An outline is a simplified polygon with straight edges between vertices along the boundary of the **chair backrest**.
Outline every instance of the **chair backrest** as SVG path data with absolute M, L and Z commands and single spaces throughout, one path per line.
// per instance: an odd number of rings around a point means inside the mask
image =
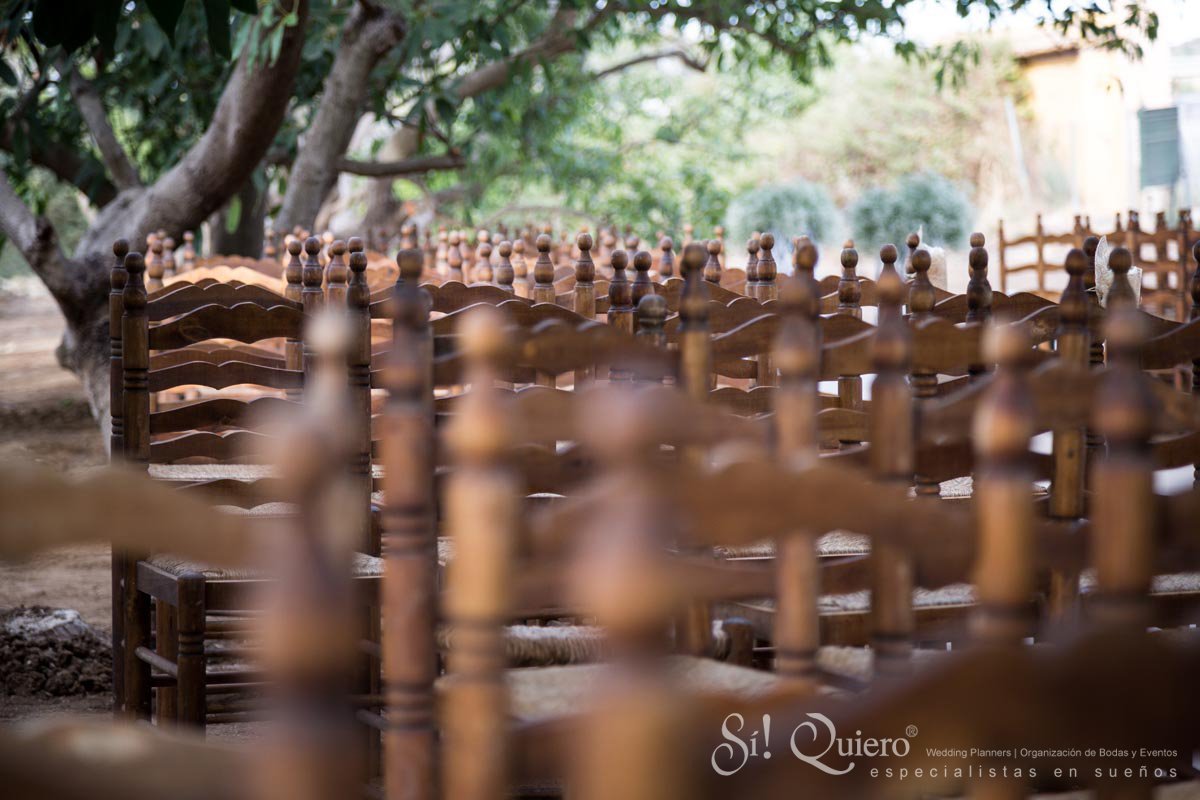
M 239 456 L 253 435 L 245 431 L 217 433 L 207 429 L 236 426 L 247 423 L 253 403 L 220 397 L 151 413 L 150 394 L 182 385 L 198 385 L 219 389 L 240 384 L 253 384 L 283 391 L 299 391 L 303 385 L 303 370 L 266 351 L 245 350 L 241 347 L 274 338 L 302 340 L 304 306 L 256 285 L 229 286 L 224 284 L 186 285 L 147 301 L 141 257 L 131 253 L 125 260 L 126 279 L 122 292 L 121 345 L 122 365 L 121 430 L 125 457 L 137 463 L 169 463 L 192 457 L 226 460 Z M 241 344 L 214 348 L 193 347 L 214 340 L 232 340 Z M 307 276 L 319 292 L 319 273 Z M 177 432 L 188 432 L 172 438 L 163 438 Z

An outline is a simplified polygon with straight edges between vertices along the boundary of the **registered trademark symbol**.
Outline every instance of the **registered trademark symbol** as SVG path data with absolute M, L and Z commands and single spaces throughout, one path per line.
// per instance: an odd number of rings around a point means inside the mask
M 917 726 L 909 724 L 907 727 L 905 732 L 907 737 L 910 738 L 916 737 L 919 732 Z

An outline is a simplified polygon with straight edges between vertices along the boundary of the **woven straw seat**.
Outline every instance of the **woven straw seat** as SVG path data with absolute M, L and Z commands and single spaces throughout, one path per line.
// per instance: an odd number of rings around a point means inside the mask
M 1151 588 L 1151 594 L 1176 594 L 1200 592 L 1200 573 L 1190 572 L 1186 573 L 1177 573 L 1153 576 Z M 1080 580 L 1080 587 L 1083 592 L 1091 591 L 1095 585 L 1095 576 L 1093 571 L 1089 570 L 1082 573 Z
M 825 672 L 848 678 L 869 682 L 873 673 L 873 652 L 871 648 L 865 647 L 835 646 L 820 647 L 817 653 L 817 666 Z M 918 669 L 928 666 L 950 652 L 945 650 L 921 649 L 913 649 L 912 654 L 913 665 Z
M 588 665 L 562 666 L 509 670 L 506 674 L 510 700 L 510 712 L 515 719 L 522 721 L 534 721 L 577 714 L 587 709 L 595 692 L 600 691 L 606 666 L 598 664 Z M 689 693 L 733 694 L 750 699 L 768 695 L 778 687 L 779 679 L 771 673 L 690 656 L 674 656 L 669 659 L 666 666 L 672 677 L 674 685 Z M 444 678 L 438 689 L 445 690 Z
M 266 579 L 271 577 L 260 569 L 241 567 L 236 568 L 215 566 L 196 562 L 168 554 L 158 554 L 146 559 L 148 563 L 156 568 L 175 576 L 181 576 L 190 572 L 198 573 L 210 580 L 243 580 Z M 369 577 L 383 575 L 383 562 L 380 558 L 355 552 L 352 567 L 354 577 Z
M 276 476 L 277 471 L 274 467 L 260 464 L 150 464 L 149 469 L 150 477 L 162 480 L 185 482 L 195 482 L 230 479 L 246 481 L 252 481 Z
M 149 469 L 150 478 L 181 482 L 195 482 L 230 479 L 248 481 L 278 476 L 278 471 L 274 466 L 258 464 L 239 464 L 211 463 L 209 464 L 150 464 Z M 382 467 L 373 466 L 373 475 L 377 477 L 382 474 Z
M 869 536 L 843 531 L 832 531 L 821 536 L 817 541 L 818 554 L 822 556 L 844 556 L 869 554 Z M 771 557 L 775 555 L 774 541 L 768 540 L 750 545 L 728 547 L 722 545 L 713 549 L 719 558 L 740 558 Z

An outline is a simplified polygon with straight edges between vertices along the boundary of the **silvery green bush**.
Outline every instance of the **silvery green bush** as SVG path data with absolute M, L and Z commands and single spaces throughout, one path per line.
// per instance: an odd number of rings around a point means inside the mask
M 973 214 L 970 203 L 961 187 L 940 175 L 930 172 L 909 174 L 900 179 L 893 188 L 874 187 L 863 192 L 849 210 L 849 219 L 855 241 L 860 251 L 865 247 L 873 249 L 889 242 L 901 247 L 908 234 L 923 228 L 923 240 L 930 245 L 958 248 L 966 245 Z
M 832 201 L 823 186 L 800 181 L 784 184 L 770 185 L 748 191 L 734 198 L 726 212 L 727 239 L 730 251 L 742 252 L 743 245 L 755 231 L 772 233 L 777 240 L 776 259 L 794 236 L 807 235 L 819 242 L 831 234 L 836 212 Z

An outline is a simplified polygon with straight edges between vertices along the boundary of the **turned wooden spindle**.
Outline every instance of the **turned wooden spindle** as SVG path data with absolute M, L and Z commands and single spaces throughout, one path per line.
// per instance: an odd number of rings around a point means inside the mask
M 435 253 L 435 269 L 437 273 L 445 279 L 449 278 L 450 269 L 448 260 L 449 250 L 449 233 L 445 226 L 440 226 L 438 232 L 437 247 Z
M 722 251 L 722 244 L 719 240 L 713 239 L 706 242 L 707 259 L 703 272 L 704 281 L 719 285 L 722 272 L 722 266 L 720 260 L 720 255 Z
M 350 277 L 350 273 L 346 261 L 347 243 L 340 239 L 334 241 L 329 248 L 329 259 L 325 268 L 326 297 L 331 308 L 338 309 L 343 307 L 346 303 L 348 282 Z
M 877 376 L 872 387 L 872 403 L 869 418 L 870 448 L 868 453 L 871 471 L 877 480 L 905 486 L 910 484 L 915 466 L 915 418 L 913 397 L 906 380 L 911 358 L 910 332 L 902 313 L 903 283 L 897 271 L 884 269 L 876 285 L 879 295 L 879 321 L 873 347 L 873 361 Z M 914 577 L 911 556 L 897 544 L 875 540 L 872 545 L 871 570 L 871 620 L 875 675 L 884 678 L 906 674 L 909 670 L 915 622 L 912 600 Z M 895 247 L 885 244 L 890 253 L 880 255 L 885 263 L 895 262 Z
M 489 241 L 483 240 L 476 251 L 476 260 L 472 277 L 474 283 L 492 284 L 494 279 L 494 271 L 492 261 L 493 248 Z M 487 232 L 481 232 L 484 236 Z
M 278 235 L 273 228 L 268 228 L 265 234 L 265 242 L 263 254 L 266 259 L 274 261 L 279 257 L 279 253 L 277 245 Z
M 114 264 L 110 273 L 109 322 L 110 437 L 108 442 L 110 463 L 121 459 L 124 451 L 122 333 L 124 304 L 123 295 L 128 276 L 126 261 L 130 257 L 128 241 L 121 239 L 113 243 Z M 123 552 L 114 549 L 112 556 L 112 588 L 113 662 L 114 699 L 117 712 L 121 710 L 124 697 L 123 688 L 123 655 L 120 651 L 123 614 L 120 600 L 127 569 Z
M 350 463 L 350 468 L 355 499 L 364 509 L 370 507 L 372 487 L 371 452 L 371 353 L 370 288 L 366 278 L 367 258 L 362 249 L 351 253 L 347 270 L 349 277 L 345 290 L 345 304 L 348 320 L 348 346 L 347 369 L 350 403 L 354 425 L 352 433 L 354 448 Z M 358 546 L 361 551 L 371 554 L 379 554 L 379 542 L 375 541 L 369 516 L 363 516 Z M 346 243 L 339 240 L 332 245 L 330 267 L 343 259 Z
M 434 440 L 432 408 L 432 340 L 428 324 L 430 301 L 428 293 L 418 286 L 411 251 L 402 251 L 397 258 L 401 276 L 393 295 L 393 345 L 383 372 L 388 397 L 380 420 L 380 458 L 385 467 L 383 487 L 387 501 L 380 512 L 381 548 L 386 567 L 383 589 L 382 640 L 384 687 L 387 702 L 384 775 L 387 798 L 437 799 L 437 740 L 434 685 L 439 669 L 434 632 L 437 614 L 437 572 L 433 490 Z
M 109 446 L 110 460 L 119 459 L 122 454 L 124 438 L 122 400 L 122 336 L 123 294 L 128 278 L 125 262 L 129 254 L 129 243 L 122 238 L 113 243 L 114 264 L 110 272 L 109 316 L 110 416 L 110 429 Z
M 712 371 L 708 304 L 709 293 L 702 275 L 707 258 L 707 252 L 703 244 L 693 242 L 684 248 L 681 266 L 685 284 L 680 301 L 679 347 L 681 355 L 681 384 L 689 396 L 700 403 L 706 401 L 710 389 Z
M 847 240 L 841 252 L 840 262 L 842 269 L 838 284 L 838 303 L 837 312 L 860 319 L 862 315 L 861 304 L 862 291 L 857 274 L 858 254 L 853 241 Z M 843 375 L 838 377 L 839 407 L 857 411 L 864 410 L 862 375 Z M 852 439 L 843 439 L 839 442 L 844 448 L 858 443 Z
M 622 501 L 610 511 L 609 520 L 589 519 L 581 537 L 582 543 L 569 578 L 574 603 L 591 611 L 606 632 L 611 659 L 600 679 L 604 696 L 579 723 L 579 734 L 569 751 L 571 795 L 581 800 L 679 800 L 699 796 L 695 771 L 676 753 L 687 732 L 688 707 L 664 661 L 666 622 L 677 608 L 677 598 L 664 555 L 672 531 L 672 515 L 659 494 L 652 490 L 651 447 L 653 427 L 640 412 L 636 396 L 621 393 L 605 405 L 613 414 L 609 426 L 590 426 L 587 446 L 594 451 Z M 614 753 L 619 753 L 620 768 L 614 769 Z
M 912 255 L 910 265 L 912 276 L 909 286 L 907 306 L 913 321 L 922 321 L 931 318 L 936 298 L 935 290 L 929 278 L 928 273 L 932 263 L 930 253 L 926 248 L 916 250 Z
M 987 329 L 984 341 L 985 360 L 998 365 L 995 377 L 989 385 L 973 420 L 973 443 L 979 466 L 975 471 L 973 496 L 977 509 L 978 534 L 973 579 L 979 599 L 970 622 L 974 640 L 989 645 L 1017 645 L 1033 631 L 1033 603 L 1037 573 L 1034 533 L 1033 476 L 1029 466 L 1029 443 L 1034 433 L 1034 406 L 1022 367 L 1032 355 L 1031 344 L 1022 327 L 996 324 Z
M 528 265 L 525 255 L 526 247 L 526 242 L 524 238 L 518 238 L 512 245 L 512 257 L 511 262 L 514 276 L 513 287 L 515 295 L 522 298 L 532 298 L 532 282 Z
M 1115 247 L 1111 253 L 1109 259 L 1109 267 L 1112 272 L 1112 283 L 1107 296 L 1106 307 L 1109 313 L 1119 308 L 1130 306 L 1137 308 L 1137 297 L 1131 283 L 1130 271 L 1133 265 L 1131 252 L 1123 247 Z
M 914 272 L 913 259 L 919 248 L 921 243 L 920 236 L 915 232 L 909 234 L 906 238 L 906 255 L 904 265 L 904 272 L 906 276 L 911 276 Z
M 505 666 L 504 624 L 514 610 L 513 581 L 520 493 L 518 482 L 504 462 L 511 429 L 499 394 L 494 390 L 495 366 L 505 336 L 494 309 L 483 307 L 461 327 L 461 337 L 468 364 L 468 381 L 471 387 L 446 435 L 457 468 L 450 476 L 445 494 L 446 529 L 455 543 L 455 557 L 447 569 L 444 614 L 457 635 L 447 657 L 447 684 L 443 698 L 444 796 L 464 800 L 489 800 L 506 795 L 509 789 L 510 753 Z
M 1069 278 L 1059 303 L 1060 320 L 1056 343 L 1060 363 L 1078 373 L 1086 373 L 1088 369 L 1090 335 L 1088 326 L 1089 302 L 1085 288 L 1086 256 L 1081 249 L 1072 249 L 1066 257 L 1065 266 Z M 1081 519 L 1085 514 L 1086 432 L 1083 426 L 1054 428 L 1052 451 L 1054 470 L 1050 491 L 1049 514 L 1059 519 Z M 1078 610 L 1078 573 L 1055 571 L 1050 576 L 1049 604 L 1051 616 L 1062 621 L 1074 619 Z
M 302 303 L 303 281 L 303 268 L 300 258 L 302 251 L 302 243 L 297 239 L 290 239 L 287 244 L 288 260 L 284 269 L 285 284 L 283 293 L 285 298 L 298 304 Z M 284 349 L 285 365 L 288 370 L 300 371 L 304 369 L 303 346 L 302 340 L 289 337 L 285 339 Z M 287 390 L 287 396 L 292 399 L 299 399 L 301 391 L 297 389 Z
M 475 281 L 475 271 L 477 263 L 477 252 L 475 247 L 473 246 L 469 235 L 460 233 L 459 243 L 458 247 L 462 261 L 463 282 L 469 284 Z
M 511 294 L 515 294 L 515 271 L 511 259 L 513 244 L 507 240 L 502 240 L 497 247 L 497 260 L 494 270 L 494 282 L 501 289 Z
M 881 247 L 879 255 L 881 265 L 879 273 L 877 276 L 877 281 L 881 281 L 885 273 L 893 273 L 899 276 L 899 273 L 895 266 L 898 259 L 898 251 L 894 244 L 886 244 Z
M 778 267 L 773 255 L 773 248 L 775 244 L 775 237 L 770 233 L 764 233 L 760 238 L 760 249 L 757 270 L 758 285 L 757 290 L 757 299 L 764 303 L 778 299 L 778 288 L 776 282 L 778 274 Z
M 447 280 L 452 281 L 465 282 L 464 263 L 464 256 L 461 247 L 461 236 L 456 230 L 448 235 L 446 256 L 447 274 Z
M 324 305 L 324 295 L 322 291 L 323 270 L 319 260 L 321 241 L 316 237 L 308 237 L 304 243 L 304 258 L 301 265 L 301 278 L 302 282 L 301 299 L 307 324 L 319 314 Z M 316 364 L 316 355 L 309 337 L 305 336 L 302 343 L 303 367 L 306 375 L 310 375 Z
M 586 233 L 580 233 L 576 241 L 579 252 L 579 256 L 574 265 L 575 277 L 574 302 L 574 311 L 586 319 L 594 319 L 596 314 L 595 282 L 596 267 L 591 254 L 593 243 L 592 237 Z M 549 302 L 554 302 L 552 297 Z
M 784 282 L 780 294 L 780 326 L 773 350 L 773 361 L 779 372 L 779 384 L 775 397 L 775 438 L 780 469 L 801 471 L 816 465 L 819 455 L 817 414 L 820 409 L 818 387 L 820 368 L 821 338 L 818 320 L 819 300 L 815 282 L 793 278 Z M 776 610 L 774 633 L 776 672 L 785 679 L 807 683 L 813 676 L 820 639 L 818 606 L 819 570 L 815 539 L 822 531 L 800 530 L 778 536 L 776 552 Z
M 149 364 L 147 294 L 144 282 L 145 263 L 140 253 L 129 251 L 124 260 L 126 279 L 122 295 L 121 339 L 122 353 L 121 398 L 123 425 L 122 458 L 143 472 L 148 469 L 150 454 L 150 399 L 148 379 Z M 114 617 L 119 614 L 120 622 L 113 627 L 118 646 L 114 648 L 114 658 L 121 656 L 119 677 L 115 679 L 120 707 L 114 710 L 120 716 L 132 719 L 149 719 L 151 714 L 151 680 L 149 664 L 138 658 L 128 657 L 135 648 L 151 640 L 149 595 L 136 590 L 137 563 L 144 554 L 132 551 L 115 552 L 113 562 L 114 582 L 119 589 L 119 607 L 114 607 Z
M 928 278 L 928 271 L 931 265 L 930 251 L 918 248 L 912 255 L 911 265 L 914 275 L 909 287 L 908 302 L 911 323 L 917 325 L 932 319 L 935 296 L 933 287 Z M 910 383 L 914 397 L 919 400 L 936 397 L 938 380 L 936 372 L 925 369 L 914 369 L 910 377 Z M 938 481 L 918 473 L 915 477 L 916 494 L 920 497 L 938 497 L 940 492 Z
M 618 249 L 612 253 L 611 260 L 613 275 L 609 285 L 609 309 L 607 313 L 607 324 L 620 331 L 633 336 L 635 329 L 635 309 L 633 301 L 632 285 L 626 277 L 628 258 L 626 251 Z M 630 380 L 633 376 L 627 369 L 620 367 L 609 367 L 608 376 L 610 381 L 621 382 Z
M 184 242 L 184 246 L 182 250 L 182 258 L 181 271 L 189 271 L 195 268 L 197 253 L 195 246 L 195 234 L 191 231 L 185 231 L 183 235 Z
M 145 288 L 148 293 L 152 293 L 162 288 L 164 284 L 163 279 L 165 275 L 164 246 L 162 238 L 155 234 L 150 241 L 149 256 L 146 261 Z
M 163 241 L 163 250 L 162 254 L 163 264 L 163 278 L 169 278 L 174 277 L 177 273 L 176 255 L 175 251 L 176 243 L 172 237 L 166 237 Z
M 664 327 L 668 313 L 668 307 L 666 299 L 660 295 L 651 293 L 642 297 L 636 306 L 637 337 L 656 348 L 666 348 L 666 336 Z
M 636 307 L 643 297 L 654 293 L 654 285 L 650 277 L 650 272 L 652 265 L 652 255 L 648 251 L 642 250 L 635 253 L 632 263 L 635 273 L 631 288 L 632 294 L 632 303 Z
M 1190 292 L 1191 302 L 1189 319 L 1193 321 L 1200 320 L 1200 239 L 1193 246 L 1191 251 L 1196 267 L 1192 272 L 1190 283 Z M 1194 397 L 1200 395 L 1200 358 L 1192 360 L 1192 368 L 1191 391 Z M 1200 461 L 1194 465 L 1194 483 L 1200 486 Z M 1186 247 L 1184 256 L 1186 260 Z M 1185 226 L 1183 221 L 1180 226 Z
M 674 273 L 674 254 L 673 250 L 674 246 L 673 240 L 669 237 L 664 236 L 660 240 L 659 246 L 661 253 L 658 263 L 658 271 L 660 279 L 665 281 L 668 278 L 672 277 Z
M 1154 458 L 1148 442 L 1153 431 L 1155 401 L 1139 365 L 1139 352 L 1146 339 L 1145 323 L 1136 308 L 1128 304 L 1110 309 L 1105 328 L 1110 370 L 1097 394 L 1093 416 L 1098 432 L 1106 438 L 1107 454 L 1092 465 L 1091 531 L 1091 561 L 1096 573 L 1096 590 L 1088 608 L 1091 618 L 1103 625 L 1142 630 L 1150 620 L 1151 604 L 1148 596 L 1154 571 L 1156 517 L 1153 484 Z
M 988 255 L 983 234 L 975 231 L 970 238 L 970 249 L 968 257 L 969 277 L 966 293 L 968 310 L 965 318 L 966 322 L 983 322 L 990 318 L 993 298 L 993 293 L 988 277 Z
M 712 383 L 712 358 L 708 306 L 709 294 L 703 274 L 708 255 L 705 245 L 695 242 L 684 247 L 681 267 L 686 282 L 680 302 L 679 314 L 680 384 L 685 393 L 697 402 L 706 402 Z M 712 648 L 711 612 L 707 604 L 694 602 L 688 606 L 679 624 L 678 639 L 681 651 L 693 655 L 709 655 Z M 704 461 L 704 453 L 696 447 L 686 447 L 682 455 L 685 461 L 699 468 Z
M 815 273 L 820 252 L 808 236 L 798 237 L 793 253 L 793 277 L 806 285 L 806 295 L 819 296 L 819 287 L 815 277 Z
M 270 594 L 264 621 L 263 667 L 272 678 L 267 690 L 279 722 L 266 732 L 262 745 L 267 757 L 253 777 L 260 782 L 261 795 L 312 800 L 351 793 L 366 777 L 356 756 L 356 728 L 350 694 L 358 653 L 359 635 L 351 573 L 353 534 L 366 508 L 347 508 L 344 501 L 354 451 L 344 371 L 350 344 L 345 316 L 332 310 L 309 325 L 316 360 L 303 407 L 296 411 L 295 430 L 276 446 L 276 460 L 284 499 L 295 507 L 286 536 L 270 538 L 266 556 L 274 579 L 264 590 Z M 180 649 L 182 658 L 188 608 L 195 608 L 203 624 L 204 577 L 194 576 L 199 605 L 185 605 L 183 580 L 180 589 Z M 197 683 L 202 702 L 205 682 L 202 673 Z
M 758 255 L 761 245 L 758 235 L 749 238 L 746 245 L 747 255 L 747 260 L 745 269 L 746 279 L 744 294 L 754 299 L 758 299 Z
M 537 236 L 536 243 L 538 255 L 533 268 L 534 284 L 532 297 L 535 303 L 555 303 L 554 275 L 555 269 L 550 257 L 552 242 L 551 237 L 544 233 Z
M 842 269 L 838 284 L 838 312 L 861 319 L 861 305 L 862 291 L 857 274 L 857 268 L 859 256 L 852 240 L 847 240 L 841 252 L 840 261 Z

